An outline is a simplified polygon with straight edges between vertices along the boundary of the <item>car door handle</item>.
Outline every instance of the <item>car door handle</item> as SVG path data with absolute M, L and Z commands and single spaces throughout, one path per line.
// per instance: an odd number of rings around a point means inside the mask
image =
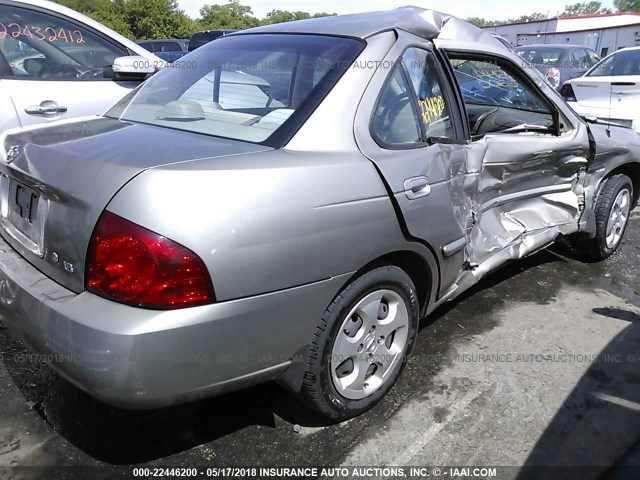
M 431 187 L 428 182 L 427 178 L 423 176 L 408 178 L 404 182 L 405 195 L 411 200 L 420 198 L 429 195 L 431 192 Z
M 49 117 L 60 115 L 67 112 L 67 107 L 63 106 L 59 106 L 55 101 L 47 100 L 38 105 L 25 107 L 25 113 L 32 115 L 41 115 Z
M 634 86 L 637 84 L 634 82 L 612 82 L 611 85 L 614 86 Z

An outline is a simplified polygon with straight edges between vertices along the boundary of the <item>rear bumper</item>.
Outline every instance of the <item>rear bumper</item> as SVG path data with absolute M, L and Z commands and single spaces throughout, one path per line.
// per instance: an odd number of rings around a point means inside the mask
M 317 321 L 350 274 L 274 293 L 199 307 L 170 311 L 153 311 L 122 305 L 86 292 L 77 294 L 66 289 L 42 274 L 16 253 L 4 240 L 0 239 L 0 311 L 9 327 L 61 375 L 86 392 L 108 403 L 127 408 L 156 408 L 218 394 L 275 378 L 285 370 L 296 351 L 311 339 Z

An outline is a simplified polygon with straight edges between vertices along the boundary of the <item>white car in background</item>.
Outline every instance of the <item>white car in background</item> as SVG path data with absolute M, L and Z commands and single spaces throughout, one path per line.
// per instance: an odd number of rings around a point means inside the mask
M 145 76 L 163 65 L 164 61 L 114 31 L 84 15 L 56 3 L 45 0 L 0 0 L 0 134 L 9 129 L 29 126 L 34 124 L 86 115 L 101 114 L 139 84 Z
M 561 95 L 576 112 L 585 117 L 593 117 L 599 121 L 627 126 L 640 133 L 640 47 L 632 47 L 619 50 L 607 56 L 585 73 L 585 75 L 565 82 L 560 91 Z

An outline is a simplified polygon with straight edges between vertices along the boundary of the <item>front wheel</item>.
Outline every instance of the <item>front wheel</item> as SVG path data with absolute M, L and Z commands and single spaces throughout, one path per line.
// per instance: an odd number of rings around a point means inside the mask
M 316 411 L 334 420 L 344 420 L 360 414 L 374 406 L 395 384 L 403 369 L 416 338 L 419 319 L 419 309 L 415 287 L 410 277 L 400 268 L 393 266 L 382 266 L 366 273 L 344 288 L 325 312 L 318 325 L 311 345 L 301 393 L 303 400 Z
M 607 179 L 601 189 L 595 204 L 596 226 L 596 236 L 592 239 L 584 240 L 574 245 L 576 249 L 582 253 L 589 260 L 598 261 L 606 259 L 614 253 L 620 244 L 626 229 L 630 215 L 633 201 L 633 185 L 629 177 L 619 174 Z

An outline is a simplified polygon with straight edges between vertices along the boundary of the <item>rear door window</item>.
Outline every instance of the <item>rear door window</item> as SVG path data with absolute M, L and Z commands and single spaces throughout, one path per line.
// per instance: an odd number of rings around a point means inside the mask
M 571 55 L 571 68 L 580 69 L 584 69 L 589 68 L 589 58 L 586 49 L 579 49 L 574 51 Z
M 420 48 L 409 48 L 404 54 L 401 61 L 395 67 L 383 90 L 375 110 L 372 123 L 372 132 L 377 141 L 383 146 L 420 145 L 444 139 L 454 139 L 456 135 L 446 90 L 434 57 L 432 53 Z

